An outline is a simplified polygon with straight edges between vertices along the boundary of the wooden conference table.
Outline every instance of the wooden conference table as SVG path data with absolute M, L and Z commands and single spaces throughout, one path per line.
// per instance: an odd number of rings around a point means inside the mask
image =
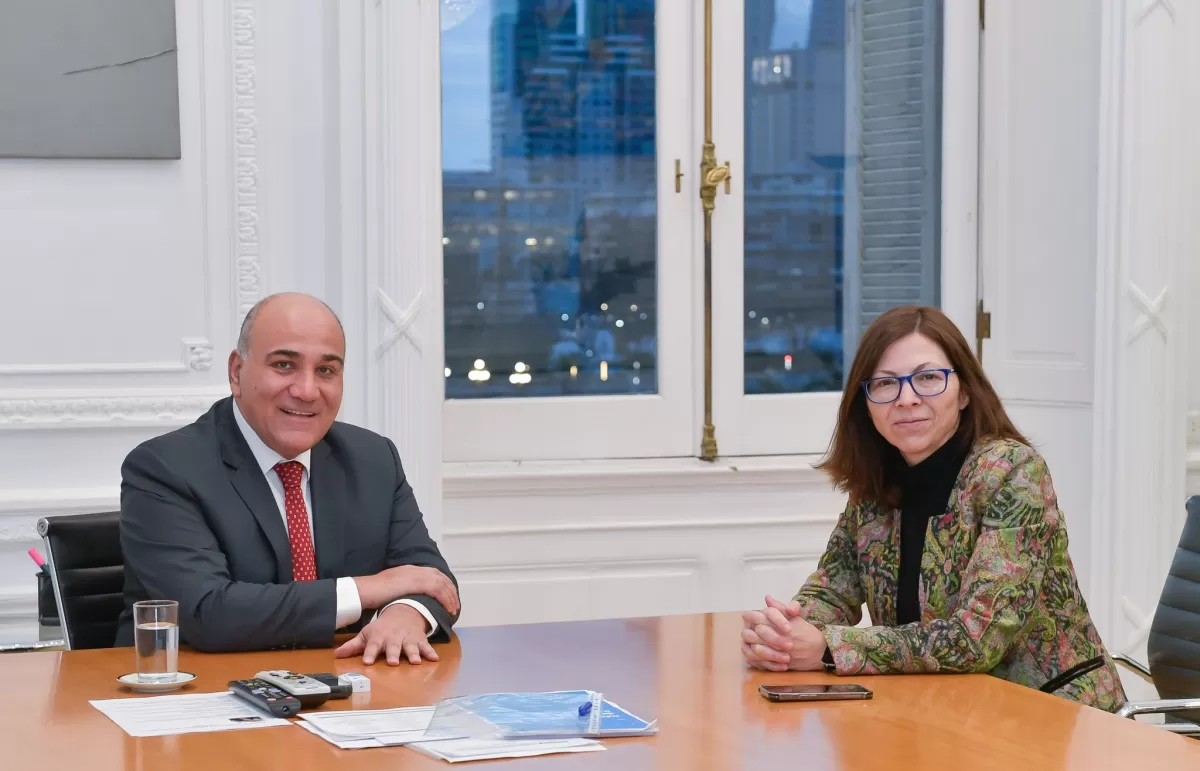
M 452 695 L 519 690 L 593 689 L 642 717 L 660 719 L 658 736 L 606 740 L 607 751 L 503 761 L 507 768 L 659 770 L 744 769 L 850 770 L 905 769 L 1039 770 L 1044 769 L 1200 769 L 1200 743 L 987 676 L 906 676 L 858 678 L 876 693 L 872 701 L 810 704 L 765 702 L 756 692 L 761 683 L 848 682 L 826 674 L 748 672 L 739 656 L 739 614 L 713 614 L 643 619 L 464 629 L 455 641 L 439 647 L 442 660 L 436 664 L 364 667 L 359 659 L 335 660 L 330 649 L 217 655 L 180 651 L 180 668 L 199 676 L 183 693 L 224 690 L 226 682 L 275 667 L 307 672 L 365 671 L 373 680 L 369 704 L 333 701 L 323 709 L 380 708 L 430 704 Z M 0 678 L 6 693 L 0 704 L 0 767 L 7 769 L 84 769 L 88 771 L 186 769 L 233 771 L 244 769 L 424 769 L 450 766 L 402 747 L 342 751 L 297 726 L 153 738 L 130 738 L 87 701 L 133 695 L 114 680 L 135 667 L 132 649 L 7 654 L 0 657 Z

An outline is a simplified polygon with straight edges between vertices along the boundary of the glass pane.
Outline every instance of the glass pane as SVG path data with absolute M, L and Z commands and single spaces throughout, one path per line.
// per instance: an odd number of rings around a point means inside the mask
M 747 0 L 745 6 L 745 166 L 745 394 L 839 391 L 859 337 L 872 320 L 887 309 L 905 304 L 938 304 L 939 60 L 937 0 Z
M 442 21 L 444 269 L 446 398 L 465 398 L 656 393 L 656 246 L 657 240 L 654 1 L 645 0 L 444 0 Z

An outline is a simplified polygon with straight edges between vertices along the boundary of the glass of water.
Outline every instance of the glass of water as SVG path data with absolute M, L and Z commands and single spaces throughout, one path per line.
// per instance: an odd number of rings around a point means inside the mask
M 136 601 L 133 608 L 135 629 L 134 640 L 137 659 L 137 674 L 139 682 L 150 683 L 172 682 L 177 678 L 178 656 L 178 602 L 171 600 Z

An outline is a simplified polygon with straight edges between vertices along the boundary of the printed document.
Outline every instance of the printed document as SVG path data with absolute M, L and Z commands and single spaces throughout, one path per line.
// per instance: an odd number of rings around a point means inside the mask
M 323 712 L 300 712 L 299 726 L 323 738 L 342 749 L 352 749 L 403 745 L 422 740 L 434 711 L 433 706 L 375 710 L 354 710 Z
M 289 721 L 275 717 L 259 709 L 230 692 L 222 692 L 99 700 L 88 702 L 133 737 L 144 737 L 269 727 L 289 725 Z

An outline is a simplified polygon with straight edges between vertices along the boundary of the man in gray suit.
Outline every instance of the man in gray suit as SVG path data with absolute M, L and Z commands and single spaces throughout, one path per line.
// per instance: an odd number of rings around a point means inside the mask
M 414 664 L 439 658 L 429 643 L 447 640 L 460 608 L 456 581 L 427 530 L 393 442 L 378 434 L 335 421 L 342 398 L 345 340 L 340 322 L 326 304 L 304 294 L 283 294 L 265 298 L 249 312 L 227 366 L 232 397 L 221 400 L 193 424 L 143 443 L 129 454 L 122 467 L 121 540 L 125 561 L 125 609 L 118 628 L 117 645 L 132 645 L 132 602 L 145 599 L 178 600 L 181 640 L 204 652 L 330 646 L 339 628 L 359 633 L 336 650 L 337 657 L 359 656 L 369 665 L 381 654 L 394 666 L 404 657 Z

